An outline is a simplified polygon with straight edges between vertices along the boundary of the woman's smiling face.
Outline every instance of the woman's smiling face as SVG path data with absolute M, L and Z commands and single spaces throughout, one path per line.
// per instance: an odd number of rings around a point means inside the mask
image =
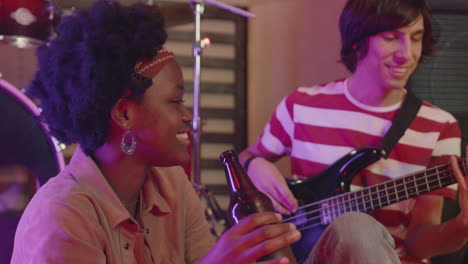
M 142 158 L 154 166 L 170 166 L 179 165 L 188 162 L 190 157 L 188 151 L 188 147 L 190 143 L 188 136 L 191 129 L 190 124 L 194 115 L 184 106 L 184 82 L 182 73 L 179 64 L 172 58 L 152 80 L 153 82 L 152 86 L 147 89 L 140 104 L 136 105 L 136 120 L 133 124 L 132 129 L 137 141 L 137 155 L 142 155 Z

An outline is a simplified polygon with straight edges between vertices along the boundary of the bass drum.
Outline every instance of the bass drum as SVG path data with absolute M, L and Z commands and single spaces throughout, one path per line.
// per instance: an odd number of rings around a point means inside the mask
M 39 186 L 43 184 L 50 178 L 56 175 L 64 166 L 64 159 L 62 154 L 57 151 L 53 139 L 49 136 L 47 127 L 39 121 L 40 110 L 30 99 L 5 80 L 0 79 L 0 108 L 1 116 L 0 137 L 1 141 L 0 156 L 0 233 L 2 237 L 0 241 L 0 263 L 10 263 L 13 244 L 14 234 L 20 217 L 27 204 L 34 194 Z
M 53 34 L 53 25 L 57 22 L 56 19 L 55 10 L 50 0 L 0 0 L 0 42 L 15 46 L 21 48 L 25 48 L 38 45 L 47 41 Z

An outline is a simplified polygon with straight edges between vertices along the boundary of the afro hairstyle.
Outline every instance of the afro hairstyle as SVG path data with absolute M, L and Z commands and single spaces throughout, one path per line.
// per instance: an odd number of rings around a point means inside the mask
M 41 118 L 48 125 L 51 135 L 65 144 L 79 143 L 85 154 L 90 156 L 99 147 L 105 143 L 109 127 L 110 113 L 111 109 L 124 94 L 129 91 L 132 98 L 138 100 L 151 84 L 151 80 L 134 78 L 134 66 L 139 59 L 155 57 L 167 39 L 162 13 L 157 7 L 141 4 L 123 6 L 115 2 L 100 0 L 88 9 L 75 11 L 72 15 L 64 17 L 56 29 L 57 36 L 37 49 L 38 69 L 27 90 L 28 95 L 39 100 L 42 111 Z

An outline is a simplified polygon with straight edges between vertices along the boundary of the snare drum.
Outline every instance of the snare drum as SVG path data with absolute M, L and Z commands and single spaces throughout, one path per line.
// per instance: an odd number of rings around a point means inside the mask
M 16 228 L 23 211 L 38 187 L 57 174 L 64 166 L 64 159 L 62 154 L 57 151 L 53 140 L 48 134 L 47 127 L 38 120 L 40 112 L 37 106 L 27 97 L 5 80 L 0 79 L 0 173 L 0 232 L 1 236 L 0 243 L 0 263 L 9 263 L 13 249 L 13 244 Z
M 53 31 L 54 18 L 55 18 L 53 5 L 49 2 L 52 0 L 0 0 L 0 42 L 22 48 L 31 47 L 36 46 L 46 41 L 52 35 Z
M 55 176 L 64 166 L 64 159 L 62 153 L 58 151 L 57 145 L 49 134 L 46 126 L 39 121 L 40 110 L 31 100 L 5 80 L 0 79 L 0 111 L 1 115 L 0 140 L 0 166 L 19 165 L 24 167 L 31 171 L 33 175 L 37 178 L 39 185 L 43 184 L 51 177 Z

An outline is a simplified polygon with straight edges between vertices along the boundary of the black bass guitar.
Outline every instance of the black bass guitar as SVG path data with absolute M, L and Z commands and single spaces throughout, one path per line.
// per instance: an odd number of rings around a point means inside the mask
M 312 179 L 288 181 L 288 185 L 294 195 L 299 200 L 299 210 L 294 214 L 285 218 L 284 221 L 293 222 L 302 233 L 302 239 L 295 243 L 291 247 L 299 263 L 304 262 L 325 229 L 333 220 L 344 213 L 354 211 L 368 213 L 379 208 L 445 187 L 456 182 L 450 163 L 437 166 L 399 178 L 364 188 L 350 193 L 351 181 L 358 172 L 383 157 L 378 149 L 367 147 L 350 152 L 327 169 Z M 466 175 L 466 163 L 460 159 L 459 165 Z

